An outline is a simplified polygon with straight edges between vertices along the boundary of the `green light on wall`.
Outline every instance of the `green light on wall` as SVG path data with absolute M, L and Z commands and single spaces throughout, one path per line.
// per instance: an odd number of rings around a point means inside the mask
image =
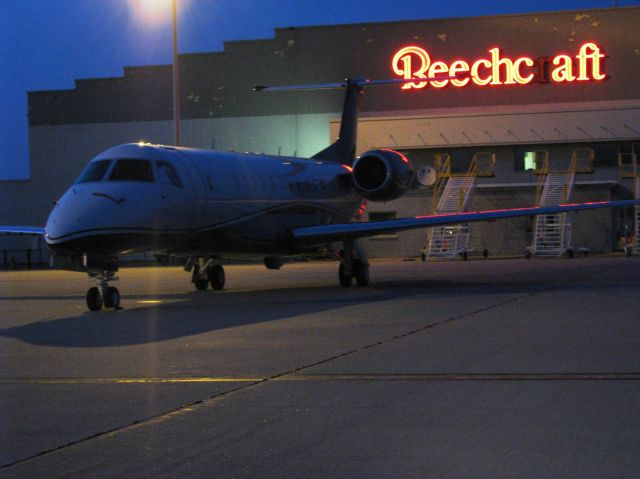
M 531 152 L 525 152 L 524 157 L 524 170 L 534 170 L 535 168 L 535 160 L 536 156 L 535 152 L 529 151 Z

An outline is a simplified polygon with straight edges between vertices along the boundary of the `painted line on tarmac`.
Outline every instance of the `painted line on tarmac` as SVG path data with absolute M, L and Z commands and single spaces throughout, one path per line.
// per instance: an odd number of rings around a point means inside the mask
M 366 374 L 291 374 L 273 378 L 265 377 L 199 377 L 165 378 L 156 377 L 142 378 L 44 378 L 0 379 L 0 384 L 11 385 L 27 384 L 32 385 L 80 385 L 129 384 L 174 384 L 197 383 L 257 383 L 269 380 L 277 382 L 312 382 L 335 381 L 635 381 L 640 380 L 640 372 L 593 372 L 589 373 L 418 373 Z
M 291 375 L 285 378 L 279 378 L 275 381 L 397 381 L 593 381 L 612 380 L 616 381 L 625 380 L 640 380 L 640 373 L 475 373 L 471 374 L 461 373 L 418 373 L 416 374 L 330 374 L 308 375 Z
M 150 377 L 148 378 L 36 378 L 0 379 L 0 384 L 15 384 L 60 385 L 89 385 L 93 384 L 97 385 L 104 384 L 161 384 L 184 383 L 244 383 L 248 382 L 253 383 L 263 381 L 270 378 L 248 378 L 226 377 L 198 377 L 170 378 Z

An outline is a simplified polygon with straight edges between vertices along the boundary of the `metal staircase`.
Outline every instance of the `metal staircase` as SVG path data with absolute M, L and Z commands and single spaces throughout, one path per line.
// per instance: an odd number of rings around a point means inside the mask
M 590 172 L 593 159 L 593 150 L 584 148 L 574 150 L 568 170 L 550 170 L 548 153 L 542 150 L 542 157 L 537 158 L 536 165 L 536 171 L 538 175 L 537 206 L 550 206 L 570 202 L 573 193 L 576 172 Z M 535 218 L 533 243 L 527 252 L 527 257 L 531 254 L 538 256 L 561 256 L 566 253 L 570 256 L 573 254 L 571 220 L 567 213 L 538 215 Z
M 446 183 L 443 191 L 439 199 L 436 209 L 437 213 L 447 213 L 464 211 L 468 206 L 472 192 L 475 186 L 476 176 L 460 176 L 450 177 Z
M 468 209 L 478 176 L 492 176 L 495 162 L 495 155 L 491 153 L 480 153 L 475 155 L 467 172 L 460 174 L 451 174 L 451 157 L 447 154 L 436 155 L 436 165 L 437 179 L 433 194 L 433 214 L 447 214 L 466 211 Z M 423 254 L 423 258 L 449 258 L 460 256 L 466 259 L 468 250 L 469 238 L 469 228 L 467 224 L 441 226 L 429 228 L 427 246 Z
M 640 150 L 640 144 L 634 144 L 626 151 L 619 151 L 618 160 L 622 179 L 629 178 L 634 179 L 634 194 L 636 199 L 640 198 L 640 182 L 638 172 L 637 157 Z M 624 249 L 627 254 L 640 254 L 640 206 L 636 205 L 634 208 L 634 217 L 633 238 L 630 244 L 625 244 Z

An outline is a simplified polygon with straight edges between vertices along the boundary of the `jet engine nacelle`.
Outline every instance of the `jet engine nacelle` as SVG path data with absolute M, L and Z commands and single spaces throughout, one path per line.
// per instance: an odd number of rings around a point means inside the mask
M 371 150 L 364 153 L 355 160 L 352 173 L 355 186 L 360 195 L 369 201 L 390 201 L 403 195 L 411 186 L 414 175 L 413 168 L 406 156 L 393 150 L 382 149 L 380 150 Z

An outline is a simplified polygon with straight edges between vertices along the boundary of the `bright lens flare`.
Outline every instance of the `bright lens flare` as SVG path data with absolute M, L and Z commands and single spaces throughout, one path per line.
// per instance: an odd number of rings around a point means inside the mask
M 173 0 L 129 0 L 130 7 L 135 13 L 138 18 L 144 23 L 155 24 L 168 22 L 172 17 L 172 10 Z

